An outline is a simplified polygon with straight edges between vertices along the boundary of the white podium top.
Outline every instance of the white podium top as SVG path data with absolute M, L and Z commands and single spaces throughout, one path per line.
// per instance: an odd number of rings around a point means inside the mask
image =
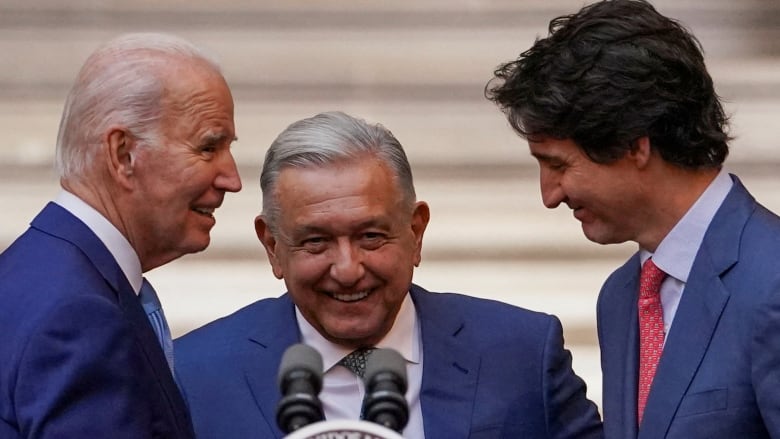
M 401 435 L 389 429 L 374 423 L 360 420 L 327 420 L 308 425 L 284 437 L 287 439 L 404 439 Z

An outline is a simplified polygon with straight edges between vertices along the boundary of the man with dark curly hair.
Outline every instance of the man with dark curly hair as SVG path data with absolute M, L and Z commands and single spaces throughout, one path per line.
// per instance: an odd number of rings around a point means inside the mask
M 651 4 L 640 0 L 606 0 L 585 7 L 576 13 L 551 20 L 548 37 L 538 40 L 516 60 L 500 66 L 486 88 L 486 95 L 504 111 L 512 127 L 526 140 L 539 165 L 542 200 L 546 207 L 569 206 L 588 240 L 603 244 L 636 241 L 640 250 L 608 278 L 599 295 L 597 318 L 603 377 L 603 408 L 606 438 L 780 438 L 780 270 L 776 261 L 780 250 L 780 218 L 756 202 L 737 177 L 721 170 L 728 151 L 727 119 L 707 71 L 699 41 L 679 23 L 658 13 Z

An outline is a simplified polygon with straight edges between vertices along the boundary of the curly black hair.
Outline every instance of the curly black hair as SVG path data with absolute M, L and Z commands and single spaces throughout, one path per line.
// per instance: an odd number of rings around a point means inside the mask
M 538 40 L 517 59 L 499 66 L 485 88 L 485 95 L 502 109 L 514 129 L 524 138 L 548 137 L 574 140 L 593 162 L 608 163 L 621 157 L 632 148 L 636 139 L 647 135 L 652 145 L 666 161 L 690 169 L 719 168 L 728 154 L 727 118 L 706 69 L 700 42 L 679 23 L 658 13 L 652 5 L 642 0 L 605 0 L 586 6 L 577 13 L 556 18 L 549 23 L 549 36 Z

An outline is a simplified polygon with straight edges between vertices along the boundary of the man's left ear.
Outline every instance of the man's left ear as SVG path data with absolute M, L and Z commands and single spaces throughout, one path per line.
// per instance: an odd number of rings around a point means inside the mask
M 635 162 L 639 169 L 646 167 L 649 162 L 652 155 L 652 149 L 650 140 L 648 136 L 642 136 L 633 141 L 631 147 L 632 147 L 629 155 Z
M 120 127 L 113 127 L 106 132 L 103 142 L 108 170 L 112 177 L 122 185 L 129 188 L 132 185 L 131 178 L 134 172 L 135 165 L 136 143 L 126 130 Z
M 419 266 L 421 259 L 421 255 L 423 236 L 430 218 L 430 210 L 428 204 L 422 201 L 418 201 L 415 206 L 412 216 L 411 226 L 415 239 L 415 252 L 413 261 L 415 266 Z

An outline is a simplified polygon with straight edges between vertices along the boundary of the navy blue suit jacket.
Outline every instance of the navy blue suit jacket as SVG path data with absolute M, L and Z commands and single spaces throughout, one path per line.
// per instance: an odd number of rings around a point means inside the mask
M 421 326 L 424 361 L 421 392 L 421 403 L 425 434 L 427 439 L 491 438 L 601 438 L 602 432 L 596 405 L 586 399 L 584 382 L 571 370 L 571 356 L 563 347 L 562 328 L 557 318 L 497 302 L 455 294 L 429 292 L 412 285 L 411 292 Z M 178 339 L 175 343 L 178 375 L 190 408 L 197 435 L 200 439 L 261 438 L 279 438 L 283 436 L 275 422 L 275 410 L 280 397 L 277 375 L 282 355 L 289 346 L 301 340 L 290 296 L 286 294 L 278 298 L 262 300 Z
M 159 344 L 135 293 L 113 257 L 97 236 L 80 221 L 60 206 L 50 203 L 33 221 L 30 228 L 0 255 L 0 394 L 0 438 L 192 438 L 193 434 L 190 419 Z
M 617 439 L 644 438 L 719 439 L 780 437 L 780 236 L 780 218 L 757 203 L 736 178 L 734 186 L 715 216 L 699 249 L 667 339 L 648 399 L 641 428 L 636 423 L 638 356 L 637 292 L 640 268 L 637 254 L 608 278 L 601 291 L 598 304 L 598 329 L 602 358 L 605 437 Z

